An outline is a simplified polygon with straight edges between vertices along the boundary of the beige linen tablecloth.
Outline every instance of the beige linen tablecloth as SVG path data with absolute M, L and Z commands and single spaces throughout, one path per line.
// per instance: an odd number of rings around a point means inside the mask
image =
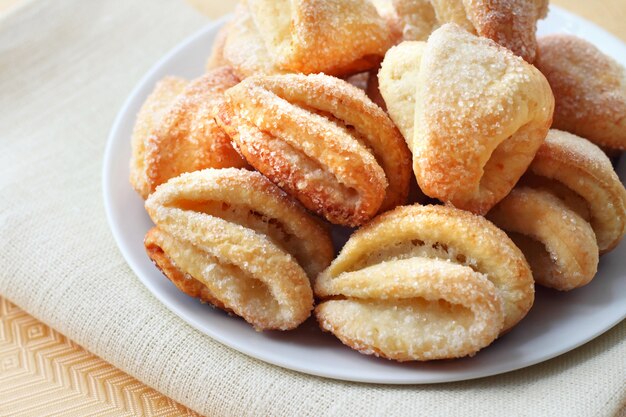
M 608 416 L 623 413 L 626 399 L 626 323 L 621 323 L 606 334 L 566 355 L 526 369 L 494 377 L 451 384 L 416 386 L 389 386 L 348 383 L 314 377 L 278 368 L 239 354 L 192 329 L 162 306 L 142 285 L 123 260 L 108 229 L 102 202 L 101 175 L 103 149 L 113 118 L 136 82 L 164 53 L 208 21 L 178 0 L 92 0 L 34 0 L 0 20 L 0 293 L 89 350 L 174 399 L 205 415 L 355 415 Z

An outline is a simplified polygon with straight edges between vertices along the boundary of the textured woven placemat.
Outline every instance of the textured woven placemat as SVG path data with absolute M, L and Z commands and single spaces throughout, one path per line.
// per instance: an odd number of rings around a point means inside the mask
M 89 415 L 108 416 L 197 416 L 197 414 L 140 382 L 96 356 L 36 319 L 4 298 L 0 297 L 0 416 L 85 416 Z

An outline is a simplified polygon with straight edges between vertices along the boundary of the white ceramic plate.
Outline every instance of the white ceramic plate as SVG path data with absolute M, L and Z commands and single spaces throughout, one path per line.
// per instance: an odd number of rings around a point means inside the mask
M 601 259 L 599 271 L 592 283 L 581 289 L 566 293 L 538 289 L 535 304 L 527 317 L 510 332 L 472 358 L 442 362 L 400 364 L 358 353 L 344 346 L 334 337 L 319 330 L 314 320 L 310 319 L 295 331 L 258 333 L 243 321 L 206 306 L 178 291 L 153 265 L 144 252 L 143 237 L 152 224 L 143 208 L 143 203 L 128 183 L 131 133 L 136 113 L 157 81 L 168 74 L 191 78 L 202 74 L 215 35 L 225 20 L 211 24 L 179 45 L 154 66 L 133 91 L 118 114 L 109 137 L 104 160 L 103 175 L 104 198 L 110 227 L 122 253 L 133 270 L 154 295 L 176 314 L 200 331 L 241 352 L 269 363 L 309 374 L 352 381 L 395 384 L 414 384 L 458 381 L 498 374 L 533 365 L 572 350 L 608 330 L 626 317 L 626 243 Z M 540 33 L 563 32 L 572 33 L 587 39 L 626 65 L 626 46 L 602 29 L 574 15 L 553 7 L 548 19 L 540 23 Z M 623 181 L 626 176 L 626 157 L 617 168 Z

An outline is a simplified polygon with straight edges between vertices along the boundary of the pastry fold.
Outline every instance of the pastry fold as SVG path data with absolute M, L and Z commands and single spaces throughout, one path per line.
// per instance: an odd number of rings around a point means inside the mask
M 380 73 L 380 87 L 391 117 L 400 127 L 413 151 L 413 169 L 421 189 L 429 196 L 482 215 L 508 194 L 530 163 L 546 135 L 552 120 L 554 101 L 548 82 L 538 70 L 510 52 L 487 39 L 474 36 L 453 24 L 447 24 L 436 30 L 426 44 L 417 42 L 401 44 L 387 54 Z M 407 92 L 411 84 L 415 86 L 414 96 Z M 414 118 L 411 124 L 411 111 Z
M 148 255 L 169 279 L 184 292 L 242 317 L 258 330 L 274 329 L 285 330 L 295 328 L 309 316 L 313 306 L 312 279 L 332 261 L 333 248 L 328 232 L 300 206 L 259 173 L 232 169 L 209 169 L 181 175 L 160 186 L 146 201 L 146 209 L 156 226 L 146 235 L 145 244 Z
M 134 188 L 144 199 L 155 190 L 157 186 L 182 173 L 209 168 L 246 167 L 246 163 L 234 149 L 228 136 L 216 123 L 214 119 L 216 108 L 224 99 L 223 92 L 240 82 L 229 67 L 220 67 L 190 82 L 180 78 L 169 77 L 159 82 L 140 110 L 133 132 L 130 182 Z
M 554 93 L 556 103 L 553 128 L 567 131 L 583 137 L 601 146 L 616 150 L 626 150 L 626 70 L 617 62 L 590 43 L 573 35 L 558 34 L 547 36 L 539 39 L 540 54 L 535 64 L 548 80 Z
M 517 187 L 488 214 L 488 218 L 508 233 L 524 253 L 531 267 L 536 282 L 542 285 L 564 291 L 580 287 L 590 282 L 596 274 L 599 255 L 609 251 L 618 245 L 626 232 L 626 190 L 614 171 L 608 157 L 595 145 L 587 140 L 562 131 L 551 130 L 532 163 Z
M 322 328 L 333 333 L 345 344 L 364 353 L 401 361 L 443 359 L 473 355 L 480 349 L 491 343 L 498 335 L 503 321 L 502 304 L 495 287 L 483 274 L 474 272 L 471 268 L 436 259 L 411 258 L 386 262 L 343 274 L 333 280 L 330 291 L 338 297 L 323 302 L 314 310 Z
M 400 134 L 386 114 L 366 97 L 364 92 L 342 80 L 321 74 L 315 75 L 286 74 L 277 76 L 251 77 L 226 92 L 227 99 L 220 110 L 218 120 L 248 162 L 271 180 L 297 199 L 307 208 L 321 215 L 333 223 L 351 226 L 360 225 L 375 215 L 378 211 L 392 208 L 406 200 L 410 176 L 410 154 Z
M 616 247 L 626 232 L 626 192 L 609 159 L 600 148 L 585 139 L 563 131 L 552 129 L 549 133 L 529 168 L 529 175 L 522 179 L 523 184 L 548 189 L 563 200 L 575 211 L 590 223 L 595 233 L 600 252 L 605 253 Z
M 597 272 L 599 253 L 595 235 L 589 223 L 568 205 L 550 192 L 546 190 L 520 187 L 515 189 L 489 213 L 488 218 L 505 231 L 523 252 L 530 265 L 535 280 L 538 284 L 563 291 L 571 290 L 585 285 L 591 281 Z
M 373 353 L 396 360 L 420 360 L 439 359 L 471 355 L 489 344 L 501 333 L 511 328 L 524 317 L 533 304 L 534 290 L 531 272 L 522 254 L 505 233 L 483 218 L 451 207 L 414 205 L 399 207 L 378 217 L 354 233 L 334 261 L 318 278 L 315 285 L 315 295 L 321 299 L 315 312 L 322 328 L 332 332 L 346 344 L 365 353 Z

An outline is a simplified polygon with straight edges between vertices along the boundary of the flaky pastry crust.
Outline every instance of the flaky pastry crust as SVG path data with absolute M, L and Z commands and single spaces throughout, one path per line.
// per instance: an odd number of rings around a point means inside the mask
M 566 132 L 552 129 L 545 140 L 529 168 L 529 173 L 543 180 L 522 178 L 522 182 L 531 186 L 549 189 L 567 203 L 569 207 L 589 221 L 595 233 L 600 252 L 605 253 L 616 247 L 626 232 L 626 190 L 614 170 L 608 157 L 595 145 L 587 140 Z
M 539 38 L 539 56 L 535 64 L 548 80 L 554 93 L 556 103 L 553 128 L 567 131 L 583 137 L 601 146 L 626 151 L 626 71 L 621 65 L 587 41 L 571 35 L 557 34 Z
M 413 144 L 413 168 L 420 187 L 427 195 L 459 207 L 482 215 L 508 194 L 531 162 L 544 139 L 552 121 L 554 101 L 548 82 L 536 68 L 490 40 L 474 36 L 452 24 L 446 24 L 432 34 L 423 52 L 417 82 Z
M 470 355 L 493 341 L 498 334 L 508 330 L 523 318 L 533 304 L 534 290 L 531 272 L 522 254 L 505 233 L 483 218 L 450 206 L 403 206 L 379 216 L 353 234 L 338 256 L 316 281 L 315 293 L 321 300 L 315 312 L 322 327 L 338 336 L 343 342 L 366 353 L 373 353 L 399 360 L 426 360 Z
M 507 232 L 524 254 L 531 267 L 535 281 L 541 285 L 563 291 L 571 290 L 588 284 L 596 274 L 599 257 L 599 252 L 594 232 L 589 223 L 574 210 L 550 191 L 525 187 L 518 187 L 488 213 L 488 219 Z
M 370 101 L 362 91 L 342 80 L 321 74 L 315 75 L 286 74 L 281 76 L 251 77 L 226 92 L 227 99 L 219 113 L 219 122 L 249 163 L 298 200 L 307 208 L 323 216 L 333 223 L 351 226 L 360 225 L 375 215 L 378 211 L 392 208 L 406 200 L 410 175 L 410 154 L 399 133 L 384 111 Z
M 328 232 L 298 204 L 289 198 L 284 192 L 258 173 L 230 168 L 232 169 L 208 169 L 181 175 L 160 186 L 146 201 L 146 209 L 157 227 L 147 234 L 145 243 L 148 254 L 164 273 L 182 290 L 191 295 L 241 316 L 258 330 L 273 329 L 285 330 L 295 328 L 309 316 L 313 305 L 311 280 L 330 263 L 334 250 Z
M 345 75 L 368 70 L 378 64 L 385 52 L 397 39 L 386 19 L 379 15 L 373 4 L 368 0 L 248 0 L 241 3 L 225 44 L 224 56 L 236 69 L 239 74 L 244 77 L 256 74 L 274 74 L 283 72 L 312 73 L 322 72 L 334 75 Z
M 138 115 L 132 139 L 133 151 L 131 162 L 131 182 L 139 194 L 145 199 L 159 185 L 182 173 L 208 168 L 245 167 L 246 163 L 234 149 L 228 136 L 214 121 L 217 106 L 224 100 L 223 94 L 226 89 L 237 84 L 239 80 L 228 67 L 220 67 L 190 82 L 177 78 L 170 77 L 157 84 L 155 90 L 148 98 Z

